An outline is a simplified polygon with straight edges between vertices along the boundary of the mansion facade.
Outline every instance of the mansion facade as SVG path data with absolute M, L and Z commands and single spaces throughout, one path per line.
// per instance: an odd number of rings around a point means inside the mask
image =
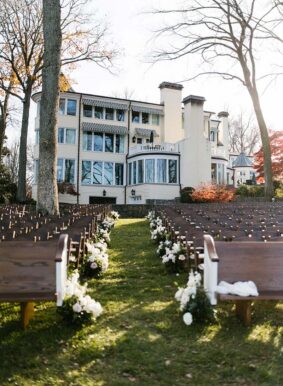
M 160 104 L 125 99 L 79 93 L 72 91 L 61 93 L 58 116 L 58 149 L 57 174 L 58 182 L 66 182 L 74 185 L 78 195 L 59 194 L 59 202 L 87 204 L 92 203 L 142 204 L 149 202 L 148 200 L 172 200 L 180 196 L 180 189 L 187 186 L 196 187 L 203 183 L 211 183 L 233 185 L 235 180 L 233 166 L 229 158 L 228 145 L 228 112 L 221 112 L 215 117 L 214 113 L 204 110 L 204 97 L 191 95 L 182 98 L 182 85 L 164 82 L 160 84 Z M 37 176 L 39 157 L 39 113 L 41 93 L 35 93 L 32 98 L 38 105 L 35 127 L 36 138 L 35 151 L 35 176 L 33 188 L 33 198 L 36 199 L 37 191 Z

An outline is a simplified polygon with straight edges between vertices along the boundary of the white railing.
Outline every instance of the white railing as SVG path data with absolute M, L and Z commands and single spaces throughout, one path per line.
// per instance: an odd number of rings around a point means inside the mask
M 139 153 L 143 153 L 160 152 L 172 152 L 179 153 L 178 144 L 166 143 L 162 143 L 160 144 L 147 144 L 145 145 L 139 144 L 135 146 L 130 147 L 129 151 L 129 155 L 131 155 Z

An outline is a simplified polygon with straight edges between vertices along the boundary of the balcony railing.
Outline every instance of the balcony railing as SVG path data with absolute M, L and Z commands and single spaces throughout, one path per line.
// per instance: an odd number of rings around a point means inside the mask
M 162 143 L 160 144 L 147 144 L 145 145 L 139 144 L 135 146 L 130 147 L 129 151 L 129 155 L 131 155 L 139 153 L 147 153 L 158 152 L 162 153 L 162 152 L 166 153 L 170 152 L 175 153 L 179 153 L 178 144 L 166 143 Z

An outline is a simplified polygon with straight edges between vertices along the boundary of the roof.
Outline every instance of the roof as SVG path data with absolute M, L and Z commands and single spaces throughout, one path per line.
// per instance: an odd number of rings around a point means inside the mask
M 146 129 L 142 128 L 136 128 L 135 130 L 137 135 L 141 137 L 150 137 L 151 133 L 152 131 L 154 136 L 154 137 L 158 137 L 159 136 L 155 130 Z
M 248 156 L 246 156 L 244 152 L 241 152 L 238 156 L 234 161 L 232 165 L 234 167 L 232 168 L 239 167 L 252 167 L 253 165 L 252 161 L 250 160 Z

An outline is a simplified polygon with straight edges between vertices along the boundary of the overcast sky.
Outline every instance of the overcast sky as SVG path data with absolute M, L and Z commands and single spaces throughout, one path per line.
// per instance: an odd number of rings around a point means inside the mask
M 92 0 L 92 10 L 96 10 L 95 15 L 108 23 L 111 34 L 108 38 L 115 46 L 120 48 L 123 53 L 119 60 L 117 74 L 113 75 L 93 64 L 82 64 L 73 72 L 72 77 L 75 81 L 74 87 L 75 91 L 110 96 L 122 96 L 126 88 L 134 92 L 131 98 L 146 101 L 159 102 L 159 91 L 158 86 L 162 81 L 177 82 L 197 73 L 197 64 L 198 58 L 186 58 L 179 61 L 159 62 L 153 65 L 150 64 L 148 55 L 155 44 L 152 40 L 153 30 L 158 28 L 162 21 L 155 16 L 142 13 L 153 8 L 152 7 L 160 5 L 165 6 L 176 5 L 176 1 L 164 0 Z M 226 81 L 213 77 L 203 77 L 191 82 L 184 82 L 183 97 L 192 94 L 206 97 L 205 110 L 217 112 L 227 109 L 233 117 L 242 110 L 247 112 L 251 111 L 251 105 L 249 97 L 244 87 L 236 81 Z M 263 110 L 269 127 L 275 129 L 282 130 L 281 118 L 283 85 L 283 78 L 271 85 L 261 96 Z M 34 109 L 33 107 L 30 131 L 30 138 L 34 129 Z M 265 54 L 259 60 L 264 67 Z

